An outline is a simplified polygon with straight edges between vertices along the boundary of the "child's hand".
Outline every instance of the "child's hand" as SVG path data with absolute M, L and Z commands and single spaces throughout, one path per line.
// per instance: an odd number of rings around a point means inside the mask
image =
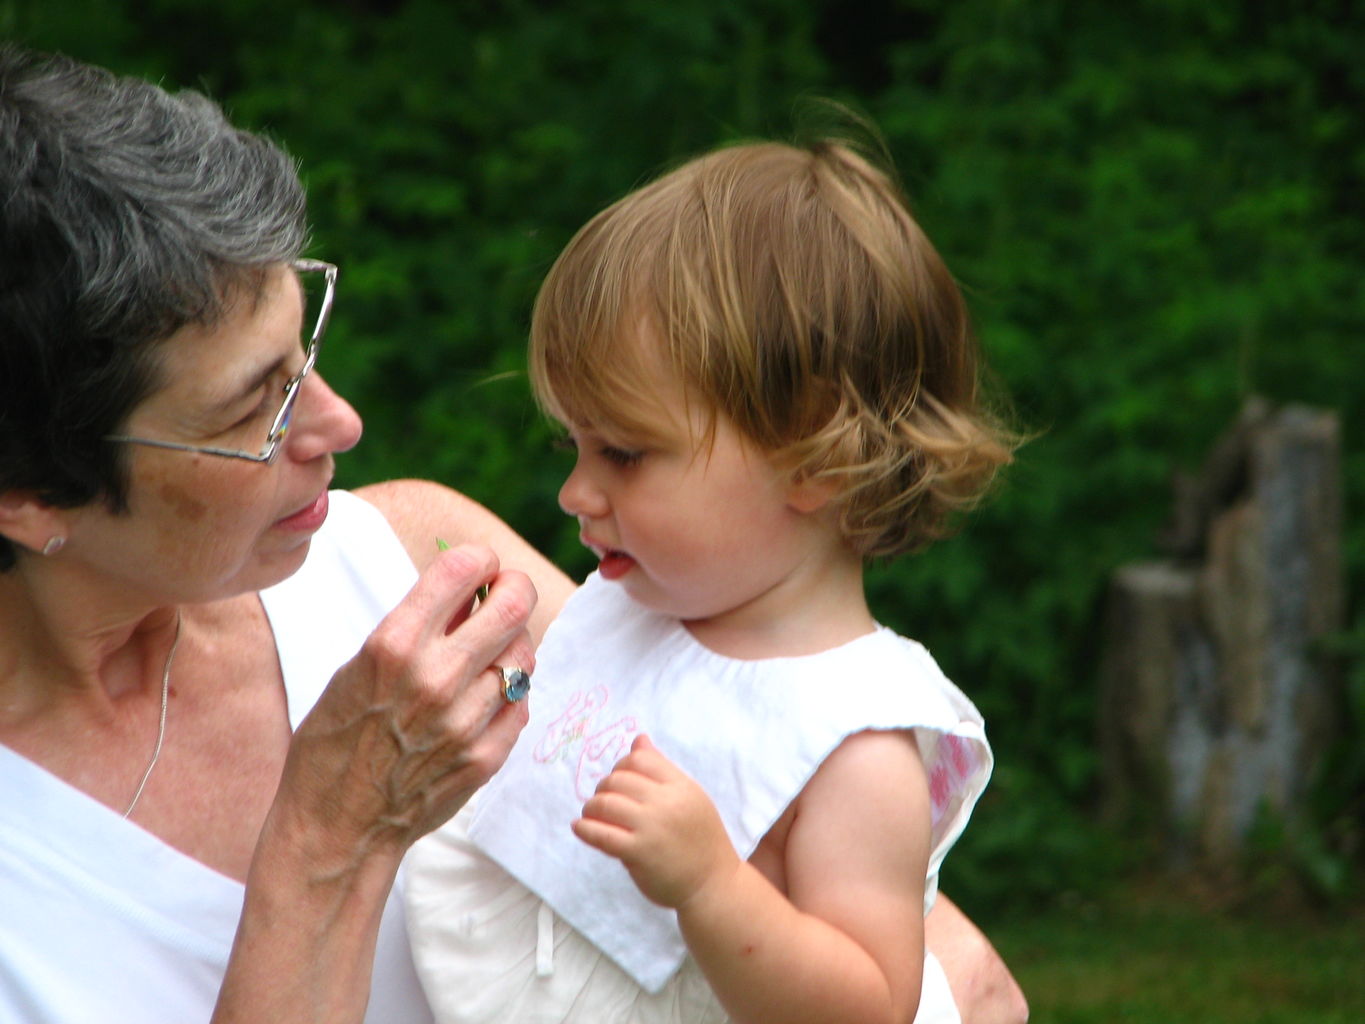
M 736 871 L 741 863 L 714 806 L 701 787 L 669 761 L 642 733 L 584 806 L 582 818 L 572 823 L 575 834 L 594 848 L 620 859 L 643 894 L 654 903 L 677 909 L 709 883 L 721 879 Z

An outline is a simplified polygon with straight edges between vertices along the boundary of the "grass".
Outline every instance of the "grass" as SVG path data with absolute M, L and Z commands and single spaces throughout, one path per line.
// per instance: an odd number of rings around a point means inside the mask
M 1360 1024 L 1365 1021 L 1365 907 L 1328 913 L 1268 906 L 1219 907 L 1205 898 L 1148 885 L 1110 896 L 1101 902 L 993 923 L 988 931 L 1029 998 L 1032 1024 Z

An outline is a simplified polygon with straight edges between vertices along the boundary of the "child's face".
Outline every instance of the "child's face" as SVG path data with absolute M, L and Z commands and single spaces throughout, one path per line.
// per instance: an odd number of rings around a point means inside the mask
M 565 425 L 577 451 L 577 463 L 558 495 L 562 509 L 579 520 L 581 541 L 598 556 L 602 577 L 619 582 L 640 604 L 689 622 L 742 615 L 728 624 L 760 625 L 766 615 L 784 614 L 787 599 L 804 598 L 799 589 L 818 549 L 830 544 L 831 530 L 791 505 L 790 475 L 778 469 L 724 417 L 717 414 L 712 442 L 708 444 L 709 411 L 688 408 L 680 389 L 660 388 L 659 425 L 649 438 L 628 436 L 613 429 Z

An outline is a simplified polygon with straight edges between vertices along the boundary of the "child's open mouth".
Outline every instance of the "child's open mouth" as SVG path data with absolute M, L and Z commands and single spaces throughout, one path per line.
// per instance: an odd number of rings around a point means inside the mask
M 616 580 L 626 575 L 635 564 L 634 558 L 624 552 L 610 550 L 600 556 L 599 565 L 599 570 L 603 578 L 610 580 Z
M 635 564 L 633 557 L 621 550 L 607 548 L 588 542 L 585 538 L 585 543 L 599 559 L 599 571 L 603 578 L 610 581 L 619 579 L 628 573 Z

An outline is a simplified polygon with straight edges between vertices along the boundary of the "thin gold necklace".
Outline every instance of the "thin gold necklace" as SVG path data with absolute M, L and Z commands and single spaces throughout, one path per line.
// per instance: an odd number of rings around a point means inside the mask
M 160 714 L 157 740 L 150 760 L 134 795 L 123 815 L 126 820 L 130 817 L 142 794 L 150 776 L 158 761 L 164 741 L 168 707 L 169 681 L 172 665 L 181 635 L 181 615 L 177 613 L 176 628 L 173 642 L 167 656 L 163 671 Z

